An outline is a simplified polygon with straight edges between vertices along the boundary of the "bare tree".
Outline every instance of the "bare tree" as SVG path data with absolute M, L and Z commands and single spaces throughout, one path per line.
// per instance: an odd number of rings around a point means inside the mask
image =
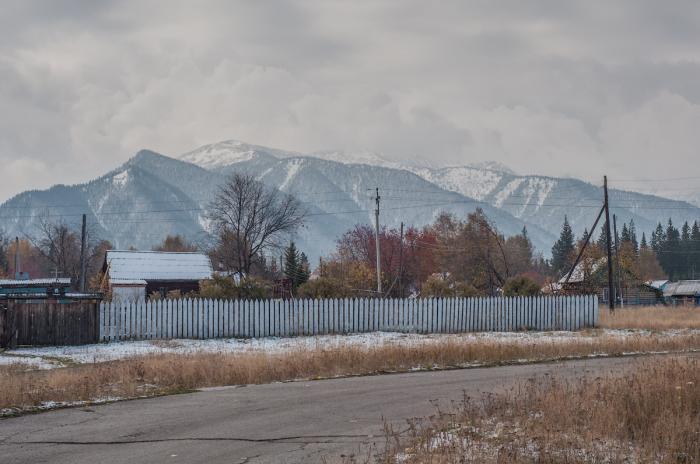
M 218 244 L 216 250 L 216 258 L 227 267 L 240 275 L 247 275 L 266 248 L 280 245 L 283 238 L 303 224 L 305 213 L 298 200 L 290 196 L 268 188 L 248 174 L 234 173 L 221 188 L 209 208 L 209 217 L 216 229 Z
M 38 233 L 32 237 L 28 237 L 34 247 L 49 265 L 52 271 L 56 272 L 59 277 L 68 277 L 77 282 L 80 276 L 80 259 L 81 239 L 80 232 L 71 228 L 68 224 L 61 222 L 53 222 L 43 217 L 39 222 Z M 112 248 L 110 243 L 99 239 L 92 227 L 88 227 L 87 233 L 86 262 L 86 274 L 89 276 L 101 268 L 101 261 L 104 257 L 105 250 Z

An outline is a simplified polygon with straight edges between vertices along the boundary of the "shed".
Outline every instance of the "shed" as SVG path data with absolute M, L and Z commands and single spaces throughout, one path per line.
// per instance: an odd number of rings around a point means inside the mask
M 172 291 L 179 291 L 185 293 L 199 290 L 199 281 L 212 278 L 212 266 L 209 257 L 203 253 L 181 252 L 131 251 L 111 250 L 106 253 L 103 269 L 113 299 L 144 300 L 146 296 L 155 293 L 159 293 L 163 296 Z
M 675 282 L 669 282 L 663 286 L 663 294 L 664 298 L 673 302 L 700 304 L 700 280 L 683 280 Z

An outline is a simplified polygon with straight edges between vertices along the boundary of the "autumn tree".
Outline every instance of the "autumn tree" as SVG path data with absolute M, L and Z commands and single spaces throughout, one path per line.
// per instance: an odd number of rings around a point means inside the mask
M 298 200 L 293 197 L 266 187 L 250 175 L 235 172 L 220 188 L 214 200 L 209 206 L 208 216 L 214 225 L 217 243 L 212 253 L 222 265 L 240 275 L 249 275 L 256 260 L 259 260 L 266 249 L 280 246 L 283 239 L 296 230 L 303 223 L 305 214 Z
M 152 250 L 162 252 L 194 252 L 198 250 L 197 246 L 187 241 L 183 236 L 177 234 L 175 235 L 167 235 L 161 244 L 154 247 Z

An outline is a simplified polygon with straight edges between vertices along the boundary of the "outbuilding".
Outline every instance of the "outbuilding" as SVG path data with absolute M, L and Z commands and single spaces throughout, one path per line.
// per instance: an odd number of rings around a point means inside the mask
M 199 281 L 211 279 L 213 272 L 210 259 L 206 254 L 193 252 L 167 252 L 111 250 L 106 253 L 103 269 L 104 280 L 114 300 L 124 300 L 141 301 L 153 294 L 158 294 L 164 298 L 169 292 L 178 291 L 182 294 L 199 291 Z
M 669 302 L 675 304 L 689 304 L 700 305 L 700 280 L 682 280 L 675 282 L 668 282 L 663 287 L 663 297 Z

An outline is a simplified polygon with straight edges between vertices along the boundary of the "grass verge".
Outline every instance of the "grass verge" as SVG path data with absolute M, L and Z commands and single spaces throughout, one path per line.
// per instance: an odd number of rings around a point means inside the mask
M 569 381 L 556 378 L 546 378 L 523 384 L 501 395 L 489 395 L 478 399 L 466 397 L 456 409 L 448 412 L 438 411 L 433 417 L 410 422 L 408 438 L 400 437 L 389 429 L 387 433 L 387 447 L 378 462 L 388 463 L 428 463 L 441 464 L 471 462 L 490 463 L 627 463 L 631 462 L 678 463 L 700 463 L 700 361 L 696 358 L 676 358 L 641 362 L 637 368 L 625 372 L 624 376 L 614 375 Z
M 517 340 L 507 341 L 449 339 L 445 341 L 410 345 L 393 344 L 367 347 L 363 346 L 305 349 L 279 353 L 256 352 L 231 354 L 215 353 L 149 355 L 123 360 L 41 371 L 29 371 L 18 365 L 0 367 L 0 408 L 6 415 L 44 406 L 48 403 L 66 404 L 177 393 L 205 387 L 246 384 L 256 384 L 299 379 L 312 379 L 391 372 L 489 365 L 512 362 L 532 362 L 565 358 L 601 355 L 620 355 L 624 353 L 675 352 L 700 349 L 700 334 L 691 333 L 663 336 L 647 333 L 623 337 L 600 336 L 568 339 L 564 342 L 540 340 L 536 343 L 526 343 Z
M 658 330 L 681 329 L 700 329 L 700 308 L 688 306 L 671 307 L 657 306 L 651 306 L 649 307 L 636 307 L 617 309 L 611 314 L 607 308 L 601 307 L 600 312 L 600 327 L 614 329 L 641 329 Z

